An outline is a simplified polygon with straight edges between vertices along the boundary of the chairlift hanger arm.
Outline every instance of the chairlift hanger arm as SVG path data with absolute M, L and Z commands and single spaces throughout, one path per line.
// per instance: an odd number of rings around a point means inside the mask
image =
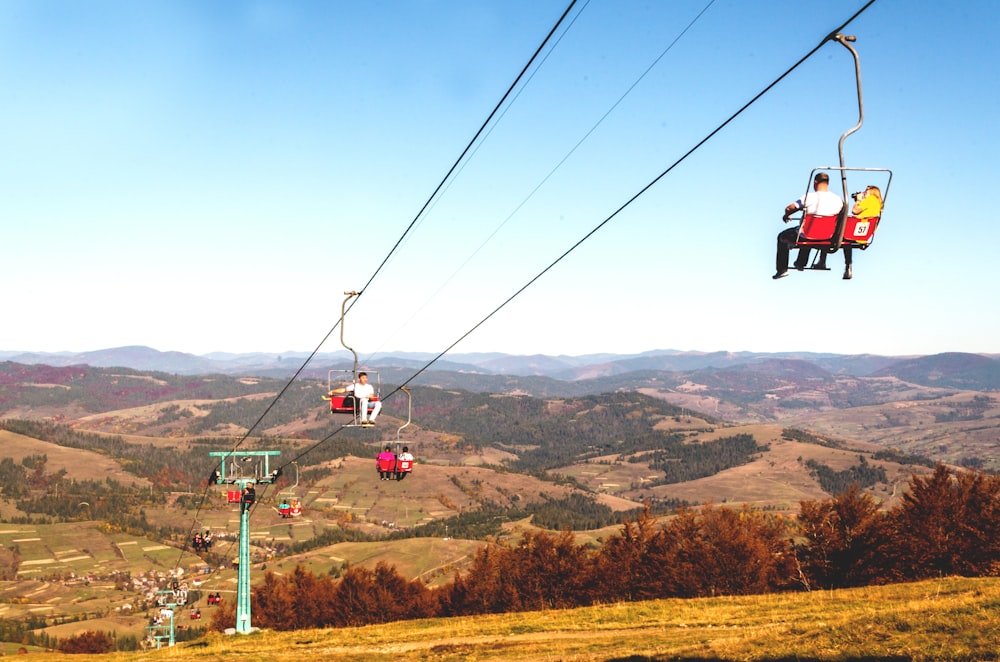
M 407 421 L 397 429 L 397 445 L 400 441 L 400 434 L 403 429 L 410 425 L 412 414 L 412 397 L 410 389 L 408 386 L 403 385 L 398 388 L 408 396 Z
M 839 161 L 841 169 L 841 177 L 843 192 L 843 199 L 848 201 L 848 190 L 845 169 L 844 145 L 846 138 L 857 131 L 862 127 L 864 120 L 863 92 L 862 87 L 860 59 L 856 49 L 850 44 L 856 41 L 856 37 L 840 34 L 836 34 L 833 39 L 849 50 L 854 60 L 859 115 L 857 123 L 846 131 L 840 138 L 838 144 Z
M 844 145 L 847 137 L 859 130 L 863 124 L 864 115 L 860 60 L 858 53 L 850 44 L 856 41 L 856 36 L 845 35 L 837 32 L 832 38 L 851 52 L 854 62 L 859 114 L 857 123 L 842 134 L 838 142 L 839 169 L 844 206 L 839 214 L 828 251 L 832 253 L 841 248 L 848 215 L 847 202 L 849 198 L 849 192 L 846 174 L 847 169 L 844 151 Z
M 343 346 L 352 353 L 353 359 L 353 367 L 354 381 L 357 382 L 358 368 L 358 357 L 356 351 L 351 347 L 346 344 L 344 336 L 345 316 L 346 318 L 347 305 L 350 300 L 359 294 L 358 292 L 354 291 L 344 293 L 346 298 L 344 300 L 342 304 L 342 310 L 340 328 L 340 338 L 342 346 Z

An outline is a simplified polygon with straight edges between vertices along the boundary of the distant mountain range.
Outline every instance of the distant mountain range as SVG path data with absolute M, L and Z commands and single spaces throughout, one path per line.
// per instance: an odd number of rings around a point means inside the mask
M 431 365 L 434 372 L 454 372 L 480 376 L 543 377 L 564 381 L 616 378 L 626 374 L 647 371 L 661 372 L 726 371 L 773 374 L 777 371 L 807 372 L 848 377 L 893 377 L 922 386 L 987 391 L 1000 389 L 1000 361 L 994 356 L 954 352 L 918 357 L 892 357 L 866 354 L 852 355 L 800 352 L 772 353 L 740 352 L 689 352 L 673 350 L 654 350 L 638 354 L 622 355 L 606 353 L 579 356 L 511 355 L 500 353 L 477 353 L 451 354 Z M 78 353 L 36 353 L 0 351 L 0 360 L 29 365 L 119 367 L 181 375 L 207 374 L 252 375 L 278 377 L 291 376 L 308 357 L 308 353 L 213 353 L 202 356 L 172 351 L 163 352 L 145 346 L 129 346 Z M 366 368 L 407 370 L 422 368 L 437 355 L 432 353 L 404 352 L 378 356 L 361 364 Z M 354 360 L 346 351 L 316 354 L 304 373 L 311 377 L 324 376 L 328 370 L 351 368 Z

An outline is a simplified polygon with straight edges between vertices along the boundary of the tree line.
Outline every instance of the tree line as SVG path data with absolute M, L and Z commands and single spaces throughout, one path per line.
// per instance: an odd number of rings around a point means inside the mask
M 837 495 L 855 485 L 863 489 L 874 486 L 878 482 L 887 483 L 887 472 L 883 466 L 869 464 L 863 455 L 858 455 L 858 464 L 841 471 L 837 471 L 822 463 L 812 459 L 808 460 L 805 464 L 810 470 L 811 475 L 815 477 L 824 491 L 830 494 Z
M 572 533 L 528 532 L 514 545 L 489 544 L 478 551 L 469 569 L 441 587 L 431 589 L 419 580 L 407 580 L 384 562 L 372 569 L 350 566 L 339 580 L 298 569 L 282 578 L 269 572 L 251 594 L 255 625 L 281 630 L 373 624 L 403 619 L 569 608 L 600 603 L 666 598 L 681 598 L 829 589 L 917 580 L 947 575 L 986 576 L 1000 575 L 1000 476 L 978 472 L 953 472 L 939 464 L 931 475 L 912 477 L 899 505 L 881 511 L 878 502 L 855 484 L 833 498 L 802 502 L 796 519 L 750 508 L 736 509 L 711 505 L 698 509 L 684 508 L 661 524 L 647 510 L 625 524 L 597 550 L 575 543 Z M 211 624 L 216 630 L 234 626 L 235 613 L 233 605 L 216 613 Z

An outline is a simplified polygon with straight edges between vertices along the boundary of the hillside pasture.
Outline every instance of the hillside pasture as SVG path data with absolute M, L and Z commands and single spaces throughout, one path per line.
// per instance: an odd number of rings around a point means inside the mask
M 629 491 L 626 496 L 638 499 L 647 493 L 659 498 L 679 499 L 690 503 L 743 504 L 761 508 L 773 508 L 785 512 L 797 512 L 799 501 L 820 499 L 829 497 L 803 467 L 810 458 L 829 464 L 832 458 L 842 458 L 843 469 L 856 463 L 857 453 L 797 442 L 775 440 L 770 443 L 770 450 L 748 464 L 723 470 L 711 476 L 681 483 L 657 486 L 649 489 Z
M 276 393 L 266 392 L 219 399 L 192 399 L 170 400 L 102 412 L 83 416 L 77 419 L 75 427 L 94 432 L 102 432 L 110 434 L 142 434 L 148 436 L 170 437 L 183 435 L 189 419 L 203 418 L 211 412 L 211 406 L 223 402 L 235 402 L 239 400 L 256 401 L 273 399 Z M 177 412 L 182 412 L 184 416 L 178 416 Z
M 836 471 L 844 471 L 858 464 L 860 456 L 865 456 L 869 464 L 885 467 L 888 482 L 871 487 L 872 494 L 890 506 L 912 475 L 927 473 L 926 467 L 872 460 L 872 454 L 880 449 L 878 445 L 859 442 L 834 442 L 839 447 L 791 441 L 782 438 L 782 426 L 759 425 L 720 426 L 692 437 L 688 443 L 705 443 L 740 434 L 749 434 L 760 444 L 770 448 L 748 464 L 723 470 L 711 476 L 674 484 L 654 485 L 663 475 L 650 469 L 647 464 L 630 462 L 615 455 L 594 458 L 586 463 L 574 464 L 561 471 L 595 491 L 615 495 L 638 505 L 646 498 L 677 499 L 691 503 L 714 503 L 745 504 L 760 508 L 773 508 L 787 512 L 796 512 L 801 500 L 827 498 L 826 494 L 804 464 L 811 459 Z
M 435 586 L 451 581 L 455 571 L 463 571 L 471 562 L 476 550 L 483 546 L 483 542 L 450 538 L 428 537 L 365 543 L 340 543 L 283 558 L 267 564 L 267 569 L 280 575 L 291 572 L 297 565 L 318 575 L 331 573 L 337 574 L 346 564 L 371 568 L 382 562 L 394 567 L 404 577 L 422 580 L 429 585 Z
M 869 442 L 884 448 L 896 448 L 906 453 L 940 458 L 948 463 L 959 464 L 964 458 L 979 458 L 987 469 L 1000 470 L 1000 398 L 978 392 L 962 392 L 928 400 L 923 399 L 855 407 L 791 419 L 789 423 L 818 432 Z
M 34 455 L 45 455 L 47 459 L 46 469 L 47 473 L 54 473 L 65 469 L 67 478 L 80 481 L 88 480 L 101 482 L 109 478 L 125 485 L 143 487 L 149 487 L 149 481 L 126 472 L 115 459 L 90 451 L 62 446 L 5 430 L 0 430 L 0 445 L 3 449 L 3 457 L 9 457 L 19 464 L 24 457 Z
M 556 472 L 573 478 L 582 485 L 599 494 L 613 495 L 636 506 L 637 502 L 621 495 L 632 494 L 662 477 L 662 473 L 651 469 L 648 464 L 630 462 L 618 455 L 608 455 L 593 458 L 583 463 L 578 463 L 561 468 Z

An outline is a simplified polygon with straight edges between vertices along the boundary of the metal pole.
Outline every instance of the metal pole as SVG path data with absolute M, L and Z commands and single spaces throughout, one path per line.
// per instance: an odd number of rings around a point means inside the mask
M 222 458 L 222 470 L 215 475 L 217 484 L 234 485 L 241 490 L 249 484 L 273 484 L 281 475 L 281 468 L 269 471 L 269 457 L 280 455 L 280 451 L 241 451 L 235 450 L 230 452 L 210 452 L 209 456 Z M 236 622 L 235 632 L 248 633 L 252 631 L 251 617 L 250 580 L 250 513 L 251 503 L 244 503 L 242 494 L 239 502 L 240 512 Z M 225 460 L 230 457 L 244 460 L 256 458 L 259 464 L 252 478 L 225 477 Z
M 351 292 L 345 292 L 346 297 L 342 304 L 342 311 L 340 329 L 340 336 L 341 344 L 353 354 L 353 368 L 354 382 L 357 383 L 358 369 L 358 359 L 356 351 L 351 347 L 347 345 L 344 339 L 344 324 L 346 313 L 347 302 L 360 293 L 353 291 Z
M 249 633 L 251 629 L 250 571 L 250 557 L 249 538 L 250 534 L 249 515 L 250 505 L 240 503 L 241 511 L 239 541 L 239 557 L 237 596 L 236 629 L 237 633 Z
M 857 51 L 848 43 L 856 40 L 856 36 L 846 36 L 842 34 L 838 34 L 833 38 L 850 51 L 854 59 L 855 67 L 859 116 L 857 124 L 846 131 L 840 138 L 838 144 L 838 149 L 843 200 L 845 205 L 838 219 L 834 248 L 838 250 L 841 246 L 849 209 L 849 191 L 847 182 L 844 149 L 844 144 L 847 137 L 860 129 L 864 120 L 864 112 L 862 92 L 860 60 Z
M 863 124 L 864 116 L 860 61 L 858 53 L 849 43 L 856 41 L 856 37 L 838 34 L 833 38 L 850 51 L 853 57 L 855 65 L 856 81 L 859 115 L 858 123 L 846 131 L 840 138 L 838 145 L 838 149 L 843 187 L 844 198 L 847 199 L 848 191 L 846 182 L 844 148 L 844 143 L 847 137 L 860 129 Z

